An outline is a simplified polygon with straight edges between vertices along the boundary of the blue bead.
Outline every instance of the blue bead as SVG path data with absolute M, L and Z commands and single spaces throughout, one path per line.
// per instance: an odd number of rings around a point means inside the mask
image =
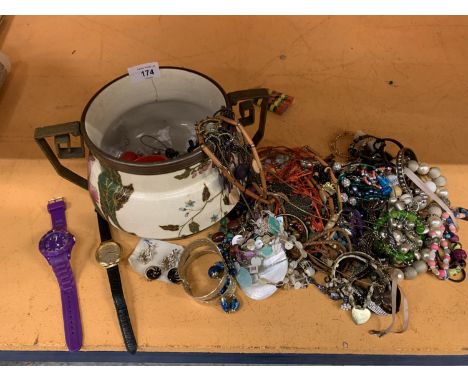
M 210 267 L 208 271 L 208 276 L 213 279 L 215 278 L 219 278 L 222 274 L 224 269 L 224 264 L 221 262 L 217 262 L 217 263 Z
M 221 290 L 220 291 L 220 295 L 223 295 L 226 291 L 228 288 L 230 284 L 231 280 L 232 279 L 228 278 L 225 284 Z
M 238 299 L 234 296 L 225 297 L 223 296 L 220 300 L 220 305 L 224 312 L 229 313 L 236 312 L 240 307 L 240 303 Z
M 240 303 L 238 299 L 234 296 L 231 301 L 230 311 L 232 312 L 236 312 L 240 307 Z
M 378 177 L 377 175 L 377 180 L 379 184 L 383 187 L 390 185 L 390 180 L 387 178 L 380 175 Z
M 230 303 L 226 297 L 222 297 L 220 300 L 220 305 L 224 312 L 229 313 L 231 308 L 231 304 Z

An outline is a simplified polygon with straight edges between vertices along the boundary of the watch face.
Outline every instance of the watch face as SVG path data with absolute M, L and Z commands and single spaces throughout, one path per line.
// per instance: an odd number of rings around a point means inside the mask
M 117 265 L 120 259 L 120 256 L 122 251 L 120 245 L 117 243 L 112 241 L 102 242 L 96 253 L 96 259 L 102 267 L 108 268 Z
M 45 235 L 43 236 L 39 244 L 39 248 L 41 252 L 50 255 L 61 253 L 65 250 L 70 249 L 74 242 L 74 237 L 69 233 L 65 231 L 50 231 Z

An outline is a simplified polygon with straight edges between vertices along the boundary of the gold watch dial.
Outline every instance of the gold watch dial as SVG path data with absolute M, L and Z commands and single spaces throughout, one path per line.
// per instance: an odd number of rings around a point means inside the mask
M 106 268 L 109 268 L 118 264 L 122 250 L 120 245 L 113 241 L 102 242 L 96 252 L 96 259 L 100 265 Z

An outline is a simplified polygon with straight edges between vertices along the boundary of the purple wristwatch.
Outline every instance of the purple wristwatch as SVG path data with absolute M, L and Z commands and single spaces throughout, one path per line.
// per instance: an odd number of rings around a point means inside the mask
M 82 342 L 82 331 L 76 285 L 70 264 L 71 251 L 75 243 L 75 237 L 67 231 L 65 212 L 66 207 L 63 198 L 58 198 L 49 201 L 47 207 L 51 216 L 52 224 L 52 230 L 48 231 L 41 239 L 39 243 L 39 251 L 47 260 L 51 266 L 57 278 L 61 293 L 63 317 L 66 343 L 70 351 L 77 351 L 81 348 Z

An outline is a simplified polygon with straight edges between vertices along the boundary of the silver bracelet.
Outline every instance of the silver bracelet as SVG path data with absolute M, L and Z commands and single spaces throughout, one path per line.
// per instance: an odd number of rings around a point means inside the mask
M 200 239 L 195 241 L 194 241 L 187 246 L 181 256 L 178 267 L 179 276 L 182 282 L 185 292 L 195 300 L 201 302 L 209 302 L 225 295 L 230 296 L 235 292 L 236 284 L 235 279 L 229 275 L 228 268 L 221 253 L 215 243 L 209 239 Z M 191 265 L 195 260 L 206 255 L 216 255 L 224 265 L 222 273 L 219 278 L 219 282 L 215 289 L 204 295 L 194 295 L 192 288 L 192 283 L 189 279 L 188 273 Z

